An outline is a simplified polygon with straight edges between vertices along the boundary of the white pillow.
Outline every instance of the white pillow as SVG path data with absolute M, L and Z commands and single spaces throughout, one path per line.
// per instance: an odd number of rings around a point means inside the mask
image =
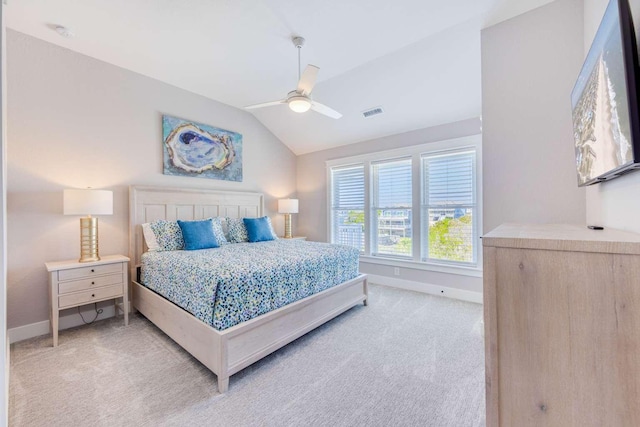
M 143 223 L 142 227 L 144 238 L 149 252 L 150 251 L 160 251 L 160 246 L 152 229 L 151 228 L 150 223 Z
M 230 239 L 229 234 L 228 225 L 225 217 L 219 217 L 221 221 L 222 229 L 227 243 L 230 243 Z
M 223 245 L 229 243 L 226 237 L 225 229 L 225 222 L 223 218 L 219 217 L 211 217 L 213 230 L 218 245 Z

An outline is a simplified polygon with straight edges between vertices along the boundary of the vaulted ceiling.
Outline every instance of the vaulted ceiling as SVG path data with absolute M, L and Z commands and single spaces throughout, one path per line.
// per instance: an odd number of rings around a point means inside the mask
M 283 105 L 250 111 L 297 155 L 364 140 L 477 116 L 481 114 L 480 63 L 480 29 L 551 2 L 546 0 L 242 0 L 9 0 L 7 26 L 13 29 L 239 108 L 251 104 L 279 99 L 295 88 L 297 80 L 297 52 L 290 39 L 292 35 L 302 35 L 307 41 L 302 51 L 302 64 L 311 63 L 321 67 L 313 98 L 344 114 L 341 119 L 335 120 L 313 112 L 297 114 Z M 365 119 L 361 114 L 363 110 L 382 105 L 384 114 Z M 55 32 L 55 25 L 63 25 L 75 32 L 75 37 L 63 38 Z

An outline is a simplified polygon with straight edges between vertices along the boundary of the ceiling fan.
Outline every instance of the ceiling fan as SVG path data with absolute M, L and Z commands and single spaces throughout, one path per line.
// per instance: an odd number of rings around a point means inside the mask
M 296 89 L 288 93 L 284 99 L 251 105 L 244 107 L 246 109 L 253 109 L 273 106 L 283 104 L 287 104 L 292 111 L 300 113 L 304 113 L 310 109 L 327 116 L 336 119 L 342 118 L 342 114 L 323 104 L 317 102 L 312 99 L 310 95 L 315 85 L 317 77 L 320 68 L 310 64 L 305 69 L 303 73 L 300 73 L 300 51 L 305 42 L 305 38 L 296 36 L 292 38 L 293 43 L 298 50 L 298 69 L 299 81 Z

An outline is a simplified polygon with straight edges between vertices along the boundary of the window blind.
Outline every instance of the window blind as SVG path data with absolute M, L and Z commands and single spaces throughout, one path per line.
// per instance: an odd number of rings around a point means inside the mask
M 412 204 L 412 185 L 411 158 L 373 163 L 372 168 L 374 183 L 374 204 L 373 208 L 410 208 Z
M 475 203 L 474 174 L 475 152 L 462 152 L 449 154 L 427 155 L 422 156 L 424 182 L 423 189 L 423 204 L 432 207 L 440 206 L 457 205 L 471 206 Z
M 364 165 L 355 166 L 340 168 L 336 168 L 332 169 L 332 209 L 363 209 L 364 205 Z

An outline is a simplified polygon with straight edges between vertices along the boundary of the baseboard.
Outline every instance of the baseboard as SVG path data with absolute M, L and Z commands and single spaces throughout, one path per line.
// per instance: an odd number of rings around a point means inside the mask
M 0 419 L 0 425 L 9 426 L 9 419 L 8 415 L 9 411 L 9 400 L 10 392 L 9 394 L 10 386 L 10 342 L 8 332 L 5 337 L 6 339 L 6 355 L 4 371 L 4 384 L 1 385 L 4 387 L 4 397 L 0 403 L 2 406 L 3 411 L 0 411 L 3 415 Z
M 418 282 L 378 275 L 368 274 L 368 281 L 371 283 L 408 290 L 447 297 L 460 300 L 482 304 L 483 300 L 483 296 L 481 292 L 476 292 L 426 283 Z
M 50 321 L 47 320 L 9 329 L 8 332 L 9 342 L 12 343 L 43 335 L 50 334 Z M 59 330 L 63 330 L 85 324 L 79 314 L 76 311 L 70 314 L 60 316 L 59 321 Z M 95 321 L 103 320 L 115 316 L 115 309 L 113 304 L 100 307 L 103 311 Z M 95 316 L 95 311 L 92 307 L 81 311 L 85 319 L 90 320 Z

